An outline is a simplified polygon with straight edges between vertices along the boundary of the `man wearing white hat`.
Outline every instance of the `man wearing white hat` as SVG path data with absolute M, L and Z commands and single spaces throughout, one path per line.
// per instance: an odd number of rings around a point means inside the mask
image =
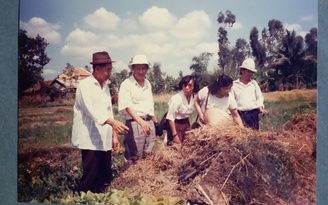
M 245 59 L 240 67 L 240 74 L 241 74 L 240 78 L 234 81 L 233 84 L 232 91 L 231 91 L 235 98 L 237 103 L 238 109 L 239 114 L 245 126 L 254 129 L 259 130 L 259 113 L 267 114 L 269 112 L 264 109 L 264 99 L 262 93 L 258 84 L 255 80 L 251 79 L 254 73 L 258 72 L 255 67 L 255 61 L 251 58 Z
M 121 83 L 119 91 L 118 110 L 121 116 L 126 120 L 125 125 L 129 128 L 129 132 L 125 135 L 124 139 L 125 151 L 124 156 L 128 163 L 135 162 L 140 158 L 138 157 L 151 153 L 155 144 L 155 128 L 154 124 L 157 120 L 154 113 L 154 103 L 151 84 L 145 77 L 150 65 L 145 55 L 136 55 L 128 65 L 132 72 L 132 75 Z

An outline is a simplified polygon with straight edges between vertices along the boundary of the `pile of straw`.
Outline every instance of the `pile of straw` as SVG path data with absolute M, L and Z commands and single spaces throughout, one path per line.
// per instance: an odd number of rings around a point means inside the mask
M 298 115 L 286 124 L 282 130 L 276 133 L 255 131 L 248 129 L 241 129 L 236 126 L 211 126 L 192 130 L 182 145 L 175 145 L 168 147 L 162 146 L 162 140 L 159 139 L 155 152 L 151 155 L 131 166 L 113 181 L 112 188 L 126 190 L 132 194 L 144 193 L 159 197 L 167 196 L 179 197 L 193 204 L 315 204 L 315 158 L 313 154 L 316 140 L 315 134 L 316 130 L 315 114 L 310 115 Z

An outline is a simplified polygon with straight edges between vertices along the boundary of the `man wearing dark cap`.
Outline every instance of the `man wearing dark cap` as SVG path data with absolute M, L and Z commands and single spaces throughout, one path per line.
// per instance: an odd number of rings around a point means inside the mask
M 108 187 L 110 184 L 112 175 L 111 162 L 111 150 L 117 151 L 120 146 L 117 136 L 119 134 L 124 134 L 128 131 L 128 127 L 113 118 L 113 114 L 110 91 L 106 83 L 111 74 L 112 68 L 112 61 L 108 53 L 104 51 L 94 53 L 92 57 L 93 72 L 88 78 L 81 80 L 76 91 L 76 97 L 74 107 L 74 113 L 72 133 L 72 146 L 81 150 L 83 174 L 80 180 L 78 187 L 79 191 L 87 192 L 88 190 L 94 193 L 99 193 L 106 192 Z

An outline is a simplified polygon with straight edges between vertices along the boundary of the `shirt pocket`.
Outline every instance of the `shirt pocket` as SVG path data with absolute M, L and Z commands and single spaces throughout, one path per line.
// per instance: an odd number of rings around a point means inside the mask
M 145 93 L 139 90 L 133 90 L 131 94 L 131 100 L 133 104 L 137 104 L 145 100 L 146 96 L 145 98 Z

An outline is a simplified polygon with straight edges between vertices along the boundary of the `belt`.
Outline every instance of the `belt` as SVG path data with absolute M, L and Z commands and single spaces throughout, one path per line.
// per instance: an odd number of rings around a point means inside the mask
M 253 112 L 258 111 L 258 108 L 255 109 L 243 111 L 242 110 L 238 110 L 239 113 L 244 114 L 248 114 Z
M 148 121 L 152 120 L 152 116 L 148 115 L 144 116 L 139 116 L 140 118 L 146 121 Z M 128 119 L 130 120 L 125 120 L 128 121 L 136 121 L 133 119 Z
M 185 123 L 189 121 L 189 118 L 186 118 L 182 119 L 175 119 L 175 122 L 179 124 L 180 123 Z

